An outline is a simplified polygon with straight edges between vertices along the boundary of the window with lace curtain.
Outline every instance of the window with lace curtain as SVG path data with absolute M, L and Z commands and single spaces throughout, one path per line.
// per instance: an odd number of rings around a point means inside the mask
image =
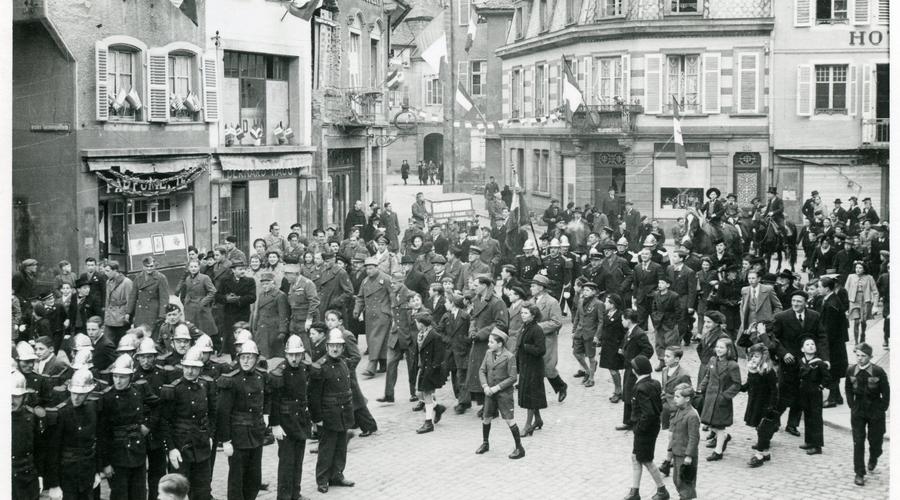
M 615 104 L 615 98 L 624 98 L 623 91 L 623 74 L 622 57 L 601 58 L 596 59 L 595 84 L 595 89 L 593 93 L 600 105 L 610 105 Z
M 132 90 L 138 95 L 142 94 L 138 80 L 137 70 L 140 64 L 134 63 L 140 53 L 125 47 L 110 47 L 108 54 L 107 77 L 109 94 L 112 98 L 109 104 L 109 115 L 111 120 L 134 121 L 142 121 L 141 110 L 136 110 L 130 101 L 125 98 Z
M 667 91 L 664 95 L 664 101 L 670 111 L 672 106 L 671 101 L 673 95 L 681 105 L 680 112 L 685 113 L 695 113 L 700 111 L 699 90 L 700 57 L 696 54 L 689 55 L 670 55 L 666 57 L 667 69 Z

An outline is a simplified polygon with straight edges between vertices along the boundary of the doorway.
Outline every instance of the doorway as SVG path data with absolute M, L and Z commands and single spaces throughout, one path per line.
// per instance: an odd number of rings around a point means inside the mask
M 246 255 L 250 255 L 249 226 L 249 202 L 248 185 L 246 181 L 239 181 L 220 185 L 219 216 L 219 241 L 223 243 L 228 236 L 235 236 L 237 240 L 236 247 L 243 251 Z
M 434 161 L 435 165 L 440 165 L 443 161 L 443 135 L 439 133 L 432 133 L 425 136 L 423 143 L 423 159 L 426 164 L 430 161 Z
M 875 142 L 887 142 L 890 140 L 889 127 L 890 93 L 890 81 L 889 64 L 878 64 L 876 67 L 876 92 L 875 115 L 877 124 Z

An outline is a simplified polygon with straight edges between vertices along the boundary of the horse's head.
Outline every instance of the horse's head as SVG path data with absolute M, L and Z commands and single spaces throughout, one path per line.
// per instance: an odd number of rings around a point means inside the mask
M 694 233 L 700 228 L 699 216 L 694 208 L 688 208 L 686 211 L 682 243 L 693 240 Z

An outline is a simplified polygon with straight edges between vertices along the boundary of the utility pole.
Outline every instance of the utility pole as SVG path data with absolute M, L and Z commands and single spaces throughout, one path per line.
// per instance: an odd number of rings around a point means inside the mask
M 448 15 L 445 29 L 448 37 L 448 51 L 447 62 L 449 78 L 445 79 L 443 87 L 444 121 L 444 136 L 445 140 L 443 145 L 445 176 L 449 167 L 450 187 L 449 192 L 456 192 L 456 146 L 455 107 L 455 99 L 457 72 L 457 66 L 455 58 L 455 31 L 454 4 L 456 0 L 447 0 Z M 448 192 L 447 185 L 445 181 L 443 191 Z M 449 135 L 449 145 L 446 140 Z

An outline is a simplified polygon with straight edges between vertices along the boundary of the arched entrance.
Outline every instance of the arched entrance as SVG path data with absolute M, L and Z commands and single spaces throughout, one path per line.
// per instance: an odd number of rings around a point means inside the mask
M 430 161 L 434 161 L 435 164 L 440 165 L 443 160 L 443 135 L 440 133 L 431 133 L 426 135 L 423 142 L 423 159 L 426 164 Z

